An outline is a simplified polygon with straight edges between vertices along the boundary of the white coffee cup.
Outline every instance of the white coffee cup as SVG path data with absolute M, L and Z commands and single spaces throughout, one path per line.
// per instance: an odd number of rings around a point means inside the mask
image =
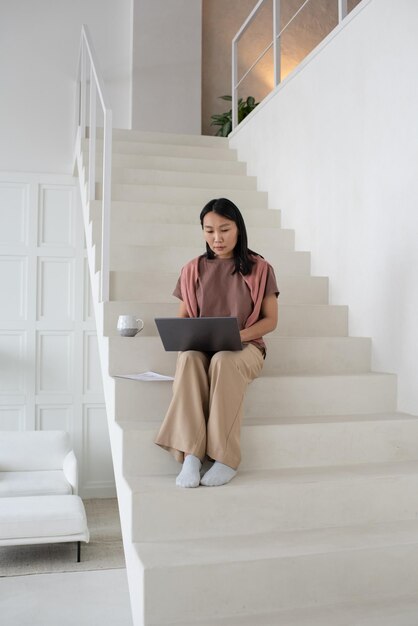
M 142 319 L 136 317 L 136 315 L 120 315 L 118 319 L 117 326 L 118 331 L 121 336 L 133 337 L 143 329 L 144 323 Z

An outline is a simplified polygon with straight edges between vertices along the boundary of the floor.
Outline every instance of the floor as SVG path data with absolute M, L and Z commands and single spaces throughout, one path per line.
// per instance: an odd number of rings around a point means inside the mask
M 5 546 L 0 549 L 0 577 L 7 577 L 69 572 L 93 571 L 125 568 L 125 561 L 123 549 L 118 507 L 116 498 L 84 500 L 90 535 L 89 543 L 81 545 L 81 560 L 78 564 L 76 558 L 76 546 L 75 542 L 14 546 Z
M 6 575 L 0 571 L 0 626 L 132 626 L 126 569 L 115 565 L 115 560 L 109 552 L 109 545 L 113 546 L 121 538 L 116 499 L 85 501 L 89 524 L 93 540 L 103 545 L 103 556 L 100 552 L 100 544 L 94 550 L 99 556 L 96 569 L 89 571 L 71 571 L 50 573 L 57 558 L 56 554 L 47 549 L 41 551 L 45 556 L 45 569 L 49 569 L 49 573 L 38 573 L 42 566 L 35 558 L 27 565 L 23 575 Z M 33 561 L 36 566 L 36 573 L 27 574 Z M 69 567 L 68 563 L 64 562 L 62 568 Z
M 113 569 L 109 570 L 33 575 L 0 578 L 0 613 L 2 626 L 132 626 L 126 570 L 122 569 Z

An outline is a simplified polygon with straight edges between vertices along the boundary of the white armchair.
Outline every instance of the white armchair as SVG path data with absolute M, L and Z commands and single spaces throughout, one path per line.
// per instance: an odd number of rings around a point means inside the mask
M 38 543 L 77 542 L 77 561 L 80 561 L 80 541 L 89 542 L 89 532 L 83 503 L 78 494 L 78 469 L 76 457 L 72 449 L 69 433 L 62 431 L 23 431 L 16 432 L 0 431 L 0 546 L 34 544 Z
M 65 495 L 78 493 L 78 470 L 77 461 L 72 448 L 69 434 L 64 431 L 0 431 L 0 497 L 44 495 Z

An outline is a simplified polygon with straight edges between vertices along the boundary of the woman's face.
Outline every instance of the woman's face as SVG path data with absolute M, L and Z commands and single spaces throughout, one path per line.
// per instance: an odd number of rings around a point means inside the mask
M 234 249 L 237 242 L 239 233 L 238 228 L 235 222 L 212 211 L 205 215 L 203 219 L 203 226 L 204 236 L 207 243 L 216 256 L 220 258 L 232 258 Z

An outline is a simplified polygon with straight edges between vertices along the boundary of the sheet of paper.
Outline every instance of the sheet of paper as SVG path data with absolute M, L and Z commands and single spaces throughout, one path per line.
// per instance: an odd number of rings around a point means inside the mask
M 114 377 L 125 378 L 135 380 L 148 382 L 169 381 L 173 381 L 175 377 L 168 376 L 151 371 L 146 371 L 148 372 L 130 374 L 122 375 L 118 375 Z

